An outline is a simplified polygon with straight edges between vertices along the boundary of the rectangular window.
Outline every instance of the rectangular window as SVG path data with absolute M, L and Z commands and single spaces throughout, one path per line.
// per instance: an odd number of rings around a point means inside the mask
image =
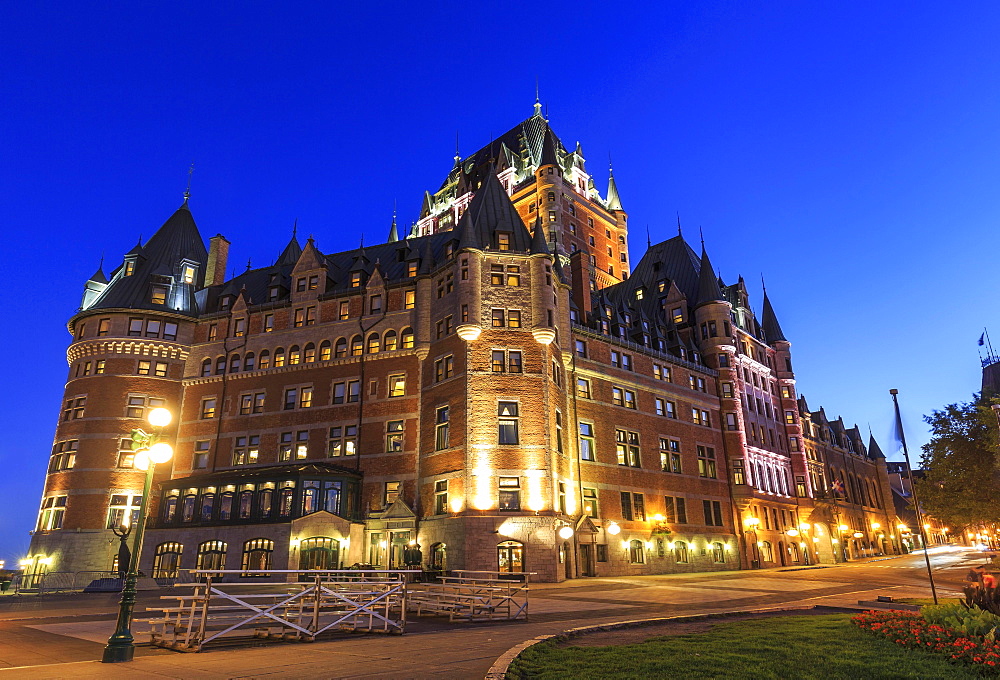
M 313 399 L 313 387 L 303 387 L 300 392 L 299 401 L 299 408 L 311 408 Z
M 680 452 L 680 442 L 676 440 L 661 437 L 659 446 L 661 470 L 679 474 L 682 473 L 682 468 Z
M 291 410 L 296 408 L 298 397 L 299 388 L 287 388 L 284 393 L 284 410 Z
M 252 435 L 235 437 L 232 464 L 235 466 L 253 464 L 258 462 L 260 435 Z
M 356 450 L 357 432 L 357 425 L 343 426 L 331 427 L 328 442 L 328 455 L 332 457 L 355 455 Z
M 435 482 L 435 514 L 448 514 L 448 480 L 439 480 Z
M 705 478 L 709 478 L 713 479 L 717 478 L 716 456 L 714 448 L 698 445 L 697 452 L 699 471 L 699 476 Z
M 521 314 L 520 310 L 509 309 L 511 310 L 507 310 L 507 326 L 511 328 L 521 328 Z
M 630 492 L 620 492 L 621 507 L 623 520 L 628 521 L 633 521 L 633 512 L 632 501 Z
M 397 481 L 388 481 L 390 482 L 385 482 L 383 500 L 383 506 L 387 507 L 393 503 L 399 497 L 401 489 L 401 482 Z
M 453 374 L 453 356 L 449 355 L 435 361 L 435 380 L 438 382 L 450 378 Z
M 349 301 L 343 301 L 339 302 L 338 317 L 339 320 L 345 320 L 349 319 Z
M 583 358 L 587 358 L 587 346 L 585 341 L 580 340 L 576 340 L 575 345 L 577 355 Z
M 203 440 L 201 441 L 196 441 L 194 447 L 193 469 L 206 469 L 208 466 L 208 461 L 210 449 L 210 440 Z
M 592 518 L 599 518 L 599 512 L 597 494 L 596 488 L 591 488 L 583 487 L 583 512 L 588 516 Z
M 594 435 L 594 427 L 593 423 L 579 422 L 580 442 L 580 453 L 581 459 L 592 461 L 596 460 L 596 443 Z
M 382 295 L 371 295 L 369 301 L 369 314 L 380 314 L 382 311 Z
M 665 515 L 667 523 L 676 524 L 687 524 L 686 505 L 686 500 L 682 497 L 675 497 L 665 496 Z
M 634 519 L 637 521 L 645 521 L 646 518 L 644 502 L 644 495 L 641 493 L 632 493 L 633 506 L 634 512 Z
M 734 460 L 732 463 L 732 470 L 733 484 L 738 485 L 746 484 L 746 479 L 743 460 Z
M 405 395 L 405 375 L 399 374 L 388 376 L 388 397 L 401 397 Z
M 500 511 L 520 511 L 521 507 L 520 498 L 520 488 L 519 477 L 500 477 L 498 481 L 499 490 L 498 495 L 498 505 Z
M 279 435 L 278 457 L 280 461 L 288 461 L 292 459 L 292 454 L 294 446 L 294 434 L 291 432 L 284 432 Z
M 150 300 L 151 304 L 156 304 L 161 305 L 166 304 L 166 300 L 168 289 L 166 286 L 158 285 L 153 285 L 151 288 L 151 293 Z
M 581 398 L 590 399 L 591 397 L 591 387 L 589 379 L 579 378 L 577 380 L 577 396 Z
M 804 476 L 795 476 L 796 484 L 796 495 L 799 497 L 807 497 L 807 492 L 806 485 Z
M 450 412 L 448 405 L 436 408 L 435 429 L 435 450 L 441 450 L 449 447 L 449 434 Z
M 404 438 L 404 420 L 393 420 L 386 423 L 386 452 L 399 452 L 403 450 Z
M 143 329 L 143 319 L 139 318 L 130 318 L 129 321 L 128 332 L 128 336 L 133 337 L 141 337 Z
M 358 402 L 360 394 L 360 382 L 356 380 L 354 381 L 349 381 L 347 387 L 347 402 L 350 403 Z
M 409 290 L 404 292 L 404 309 L 411 309 L 415 308 L 415 291 Z
M 107 336 L 109 332 L 111 320 L 109 319 L 101 319 L 98 323 L 97 336 L 100 337 Z M 176 324 L 174 324 L 174 325 L 176 329 Z
M 703 511 L 706 526 L 722 526 L 723 522 L 721 506 L 721 502 L 717 501 L 703 500 Z
M 617 405 L 632 409 L 636 409 L 636 400 L 635 393 L 632 391 L 617 387 L 612 387 L 612 402 Z
M 515 445 L 519 443 L 519 406 L 517 402 L 509 401 L 502 401 L 498 403 L 498 443 L 502 445 Z
M 639 433 L 624 430 L 616 429 L 616 449 L 618 465 L 622 465 L 632 467 L 641 467 L 639 441 Z
M 791 425 L 795 425 L 795 419 L 794 412 L 790 410 L 785 411 L 785 423 Z

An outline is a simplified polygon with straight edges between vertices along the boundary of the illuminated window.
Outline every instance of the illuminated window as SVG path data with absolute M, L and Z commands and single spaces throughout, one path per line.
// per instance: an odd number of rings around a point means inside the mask
M 260 435 L 251 435 L 249 436 L 239 436 L 234 439 L 234 445 L 232 463 L 234 466 L 258 463 Z
M 401 482 L 397 481 L 390 481 L 385 483 L 383 501 L 385 506 L 391 505 L 400 495 L 401 487 Z
M 39 515 L 38 525 L 38 530 L 44 531 L 61 529 L 63 525 L 63 520 L 67 503 L 67 495 L 60 495 L 58 496 L 50 496 L 43 499 L 42 506 Z
M 511 250 L 511 234 L 507 232 L 498 232 L 497 235 L 498 250 L 503 251 L 507 251 Z
M 392 330 L 385 331 L 383 338 L 383 347 L 384 351 L 395 351 L 398 346 L 398 337 L 396 331 Z
M 404 309 L 413 309 L 415 306 L 415 291 L 409 290 L 404 292 Z
M 519 406 L 517 402 L 509 401 L 502 401 L 498 403 L 498 443 L 502 445 L 515 445 L 519 443 Z
M 332 457 L 347 456 L 355 455 L 356 451 L 357 433 L 357 425 L 351 425 L 349 426 L 343 426 L 331 427 L 328 442 L 328 455 Z
M 641 467 L 639 440 L 639 433 L 618 429 L 616 432 L 616 443 L 617 461 L 619 465 L 634 467 Z
M 401 345 L 402 349 L 412 349 L 414 346 L 414 334 L 411 328 L 405 328 L 401 334 Z
M 208 460 L 210 449 L 210 441 L 206 440 L 196 441 L 194 446 L 193 469 L 204 469 L 208 467 Z
M 157 546 L 154 552 L 152 572 L 152 578 L 176 578 L 179 572 L 183 550 L 183 545 L 176 542 L 166 542 Z
M 200 414 L 202 419 L 208 419 L 215 418 L 216 412 L 216 405 L 217 401 L 215 397 L 210 397 L 202 400 Z
M 404 420 L 387 421 L 386 428 L 386 452 L 399 452 L 403 450 L 403 441 Z
M 594 427 L 593 423 L 579 422 L 580 442 L 580 453 L 581 459 L 591 461 L 596 460 L 596 442 L 594 432 Z
M 405 395 L 405 375 L 398 374 L 388 376 L 388 397 L 400 397 Z
M 435 435 L 435 450 L 441 450 L 449 447 L 449 434 L 450 412 L 448 405 L 436 408 L 435 426 L 436 430 Z
M 659 441 L 659 449 L 661 468 L 664 471 L 680 474 L 682 473 L 682 466 L 680 450 L 680 442 L 676 440 L 661 437 Z
M 448 480 L 439 480 L 435 482 L 435 514 L 448 514 Z
M 632 539 L 629 544 L 629 559 L 632 564 L 645 564 L 645 550 L 643 541 L 636 539 Z
M 520 484 L 519 477 L 500 477 L 498 481 L 499 491 L 498 505 L 500 511 L 518 511 L 521 509 L 520 496 Z
M 151 295 L 150 300 L 151 304 L 160 304 L 158 305 L 166 304 L 166 300 L 168 289 L 166 286 L 154 285 L 151 288 Z
M 115 494 L 110 497 L 107 525 L 107 528 L 114 528 L 126 525 L 133 526 L 137 523 L 142 502 L 142 496 L 139 494 Z
M 577 380 L 577 396 L 581 398 L 590 399 L 591 397 L 591 385 L 589 379 L 579 378 Z
M 717 479 L 716 457 L 714 448 L 698 445 L 697 450 L 699 473 L 699 477 Z

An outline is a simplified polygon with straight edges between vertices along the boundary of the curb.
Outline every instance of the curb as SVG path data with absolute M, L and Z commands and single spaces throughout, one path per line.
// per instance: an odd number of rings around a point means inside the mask
M 485 680 L 504 680 L 511 664 L 524 651 L 533 646 L 550 640 L 563 641 L 591 633 L 617 630 L 640 627 L 670 621 L 722 618 L 738 614 L 751 614 L 787 611 L 798 611 L 821 608 L 828 608 L 821 605 L 815 605 L 811 607 L 796 606 L 790 607 L 774 607 L 705 614 L 683 615 L 645 619 L 629 620 L 568 629 L 560 633 L 541 635 L 518 644 L 504 652 L 493 664 L 485 676 Z M 838 606 L 837 609 L 849 609 L 853 607 Z

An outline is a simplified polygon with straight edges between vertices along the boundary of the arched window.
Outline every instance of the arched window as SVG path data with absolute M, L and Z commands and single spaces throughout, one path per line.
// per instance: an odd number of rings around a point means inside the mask
M 274 367 L 281 367 L 285 365 L 285 348 L 276 348 L 274 356 Z
M 212 362 L 211 358 L 207 358 L 202 362 L 201 373 L 201 377 L 209 377 L 212 373 Z
M 761 560 L 767 562 L 774 562 L 774 556 L 772 544 L 768 541 L 761 541 L 759 544 L 759 551 L 761 556 Z
M 384 351 L 393 351 L 397 349 L 397 333 L 393 330 L 389 330 L 384 333 L 383 341 Z
M 447 559 L 446 544 L 442 542 L 431 544 L 430 553 L 430 567 L 435 570 L 446 571 L 447 569 Z
M 220 375 L 224 374 L 226 370 L 226 356 L 221 356 L 217 358 L 216 363 L 215 374 Z
M 316 358 L 316 346 L 312 343 L 308 343 L 304 349 L 304 363 L 310 363 L 315 362 Z
M 674 549 L 675 561 L 678 563 L 684 564 L 689 562 L 689 553 L 688 544 L 684 541 L 674 541 Z
M 312 537 L 301 541 L 299 547 L 299 569 L 335 569 L 339 568 L 340 542 L 328 537 Z
M 176 542 L 166 542 L 157 546 L 154 552 L 152 575 L 153 578 L 175 578 L 180 567 L 183 550 L 183 545 Z
M 263 370 L 269 368 L 271 359 L 269 350 L 265 350 L 260 351 L 259 364 L 259 368 Z
M 498 555 L 498 571 L 505 573 L 520 573 L 524 571 L 523 552 L 523 543 L 511 540 L 498 543 L 497 549 Z
M 347 339 L 342 337 L 336 340 L 334 356 L 338 358 L 347 356 Z
M 274 494 L 273 483 L 264 483 L 258 491 L 257 506 L 257 513 L 259 518 L 266 519 L 271 516 L 273 507 L 273 498 Z
M 712 549 L 713 561 L 716 563 L 725 563 L 726 560 L 725 555 L 725 545 L 720 542 L 714 542 L 712 545 Z
M 360 356 L 363 352 L 363 341 L 361 335 L 357 335 L 352 338 L 351 343 L 351 356 Z
M 326 340 L 321 343 L 319 350 L 319 361 L 327 361 L 331 359 L 331 345 L 330 341 Z
M 412 328 L 406 327 L 408 328 L 404 328 L 401 334 L 401 345 L 402 349 L 412 349 L 414 346 L 414 334 Z
M 272 556 L 274 545 L 273 541 L 265 538 L 250 539 L 244 544 L 242 558 L 242 568 L 245 572 L 241 575 L 246 578 L 266 578 L 268 574 L 250 573 L 250 571 L 271 569 L 272 560 Z
M 798 562 L 801 560 L 800 551 L 798 543 L 791 541 L 788 546 L 788 551 L 792 562 Z
M 234 373 L 239 372 L 241 364 L 241 356 L 238 354 L 233 354 L 230 359 L 229 366 L 229 372 Z
M 210 540 L 199 544 L 197 555 L 196 569 L 200 570 L 224 570 L 228 545 L 226 542 L 218 540 Z
M 250 352 L 245 355 L 244 362 L 244 371 L 251 371 L 255 369 L 255 354 L 252 352 Z
M 636 564 L 645 564 L 645 547 L 643 541 L 636 539 L 634 539 L 629 542 L 629 558 L 631 563 Z
M 320 482 L 313 480 L 307 480 L 302 482 L 301 506 L 302 504 L 301 513 L 304 516 L 320 510 Z
M 380 335 L 377 333 L 373 333 L 368 337 L 367 344 L 367 352 L 370 354 L 377 354 L 380 350 L 381 346 L 380 339 Z
M 289 365 L 296 365 L 300 363 L 302 358 L 300 347 L 297 345 L 293 345 L 289 351 L 289 360 L 288 358 Z

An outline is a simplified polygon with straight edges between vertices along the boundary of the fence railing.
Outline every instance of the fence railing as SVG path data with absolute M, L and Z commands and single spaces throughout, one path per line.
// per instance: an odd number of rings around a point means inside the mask
M 407 574 L 418 573 L 407 570 L 323 570 L 305 572 L 294 570 L 192 570 L 191 594 L 161 596 L 162 600 L 173 600 L 176 605 L 146 609 L 161 612 L 162 616 L 148 619 L 153 644 L 175 649 L 199 651 L 209 643 L 243 637 L 313 640 L 325 633 L 335 631 L 359 631 L 403 634 L 406 621 Z M 236 574 L 242 577 L 271 576 L 288 579 L 282 583 L 224 583 L 219 580 Z
M 532 573 L 517 573 L 463 570 L 453 570 L 449 576 L 441 576 L 436 583 L 418 583 L 410 585 L 408 603 L 411 611 L 419 615 L 427 613 L 432 614 L 447 615 L 450 621 L 462 620 L 471 621 L 528 619 L 528 582 Z

